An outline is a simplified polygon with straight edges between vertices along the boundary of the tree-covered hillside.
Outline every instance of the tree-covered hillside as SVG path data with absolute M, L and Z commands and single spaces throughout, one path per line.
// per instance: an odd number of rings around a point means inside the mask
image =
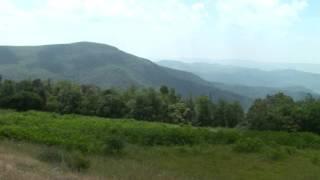
M 132 85 L 150 87 L 158 87 L 165 85 L 174 88 L 180 93 L 185 96 L 193 95 L 193 96 L 210 94 L 214 100 L 223 99 L 229 101 L 240 101 L 242 105 L 247 106 L 250 102 L 249 98 L 217 88 L 213 85 L 190 73 L 185 72 L 159 66 L 146 59 L 141 58 L 124 52 L 114 47 L 103 44 L 82 42 L 78 43 L 54 45 L 38 46 L 14 47 L 6 46 L 0 46 L 0 73 L 7 79 L 19 80 L 40 78 L 42 79 L 65 80 L 69 80 L 83 84 L 91 84 L 98 85 L 102 87 L 128 87 Z

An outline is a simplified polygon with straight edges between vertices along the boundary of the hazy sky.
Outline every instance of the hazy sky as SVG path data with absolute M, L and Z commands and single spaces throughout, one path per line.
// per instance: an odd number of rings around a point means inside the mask
M 0 44 L 7 45 L 27 45 L 61 43 L 81 41 L 91 41 L 104 43 L 116 46 L 131 53 L 144 57 L 156 59 L 204 58 L 209 59 L 245 59 L 257 61 L 292 62 L 313 62 L 320 63 L 320 0 L 315 0 L 0 0 Z

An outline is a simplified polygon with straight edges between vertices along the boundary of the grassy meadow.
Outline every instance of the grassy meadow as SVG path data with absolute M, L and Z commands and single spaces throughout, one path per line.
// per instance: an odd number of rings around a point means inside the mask
M 60 115 L 53 113 L 48 113 L 32 111 L 26 112 L 18 112 L 7 110 L 0 110 L 0 179 L 140 179 L 193 179 L 260 180 L 278 179 L 303 180 L 316 180 L 320 178 L 320 136 L 309 133 L 263 132 L 229 129 L 197 128 L 193 127 L 119 119 L 107 119 L 74 115 Z

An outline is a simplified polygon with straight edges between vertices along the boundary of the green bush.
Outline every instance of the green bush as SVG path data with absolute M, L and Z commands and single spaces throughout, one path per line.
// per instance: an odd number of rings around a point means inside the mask
M 125 142 L 124 138 L 122 138 L 119 136 L 112 136 L 108 138 L 107 137 L 106 143 L 104 148 L 104 152 L 107 154 L 118 154 L 122 153 L 125 147 Z
M 276 146 L 280 145 L 294 147 L 299 149 L 312 148 L 316 149 L 320 149 L 320 136 L 316 134 L 304 132 L 296 132 L 292 133 L 288 132 L 270 131 L 255 131 L 249 130 L 251 131 L 244 131 L 243 134 L 244 137 L 250 137 L 255 138 L 255 137 L 260 139 L 267 145 L 276 145 Z
M 206 135 L 208 135 L 206 141 L 212 144 L 233 144 L 237 142 L 241 139 L 242 136 L 240 132 L 238 131 L 226 129 L 220 129 L 216 132 L 210 132 Z
M 78 152 L 72 152 L 68 154 L 67 154 L 65 158 L 65 162 L 68 167 L 72 170 L 80 172 L 83 171 L 87 170 L 90 166 L 90 161 L 86 158 L 85 157 L 82 153 Z
M 190 145 L 197 144 L 201 143 L 203 134 L 202 131 L 194 128 L 186 127 L 180 127 L 164 126 L 160 123 L 159 126 L 148 127 L 147 123 L 146 126 L 142 126 L 137 128 L 135 127 L 131 127 L 130 129 L 126 129 L 123 133 L 124 136 L 128 139 L 130 143 L 143 145 L 147 146 L 166 145 L 164 146 L 179 145 Z
M 233 148 L 234 151 L 242 153 L 253 153 L 260 152 L 262 149 L 264 145 L 262 141 L 260 139 L 256 138 L 244 138 L 246 139 L 242 139 L 235 144 Z

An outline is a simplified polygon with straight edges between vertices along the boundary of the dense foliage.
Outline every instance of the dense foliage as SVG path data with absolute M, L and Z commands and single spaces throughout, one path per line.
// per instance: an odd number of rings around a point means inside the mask
M 35 111 L 23 112 L 1 111 L 0 114 L 0 137 L 43 144 L 60 146 L 66 149 L 73 150 L 79 150 L 83 152 L 88 152 L 105 154 L 111 152 L 116 153 L 120 152 L 123 147 L 124 143 L 142 146 L 167 146 L 198 145 L 202 144 L 213 145 L 235 145 L 235 149 L 244 152 L 251 152 L 256 151 L 255 147 L 258 143 L 261 146 L 287 146 L 302 149 L 307 148 L 320 149 L 320 136 L 310 133 L 269 132 L 249 131 L 242 131 L 234 129 L 219 129 L 185 126 L 170 125 L 164 123 L 142 122 L 132 120 L 118 119 L 111 120 L 103 118 L 74 115 L 59 115 L 55 113 L 33 112 Z
M 224 127 L 234 127 L 244 119 L 244 113 L 240 104 L 221 101 L 216 104 L 207 96 L 202 96 L 195 98 L 192 97 L 184 99 L 176 93 L 174 89 L 171 89 L 165 86 L 160 87 L 159 90 L 152 88 L 139 89 L 134 87 L 128 88 L 127 90 L 113 89 L 101 89 L 95 86 L 89 85 L 79 85 L 64 81 L 57 82 L 36 80 L 26 80 L 18 82 L 7 80 L 0 83 L 0 108 L 11 108 L 19 111 L 36 110 L 55 112 L 62 114 L 74 114 L 91 115 L 112 118 L 131 118 L 139 120 L 163 122 L 181 124 L 189 124 L 199 126 Z
M 305 98 L 305 100 L 295 102 L 291 97 L 287 96 L 282 93 L 280 93 L 272 96 L 268 96 L 264 99 L 257 99 L 252 106 L 247 114 L 248 123 L 251 129 L 264 130 L 282 130 L 294 132 L 295 131 L 306 131 L 311 132 L 320 133 L 320 100 L 314 98 L 310 96 Z
M 121 89 L 102 89 L 96 86 L 90 85 L 79 85 L 67 81 L 53 82 L 49 80 L 45 81 L 39 80 L 26 80 L 18 82 L 8 80 L 0 81 L 0 107 L 15 109 L 19 111 L 36 110 L 55 112 L 61 114 L 72 114 L 91 115 L 110 118 L 129 118 L 139 120 L 171 123 L 178 124 L 187 124 L 196 126 L 215 127 L 225 127 L 232 128 L 238 126 L 258 130 L 288 131 L 290 132 L 303 131 L 320 133 L 320 100 L 314 98 L 310 96 L 300 101 L 294 101 L 291 97 L 281 93 L 266 97 L 265 99 L 257 99 L 246 114 L 240 104 L 236 102 L 232 103 L 221 100 L 214 104 L 210 96 L 202 96 L 183 98 L 173 90 L 164 85 L 158 89 L 150 88 L 141 88 L 131 87 L 125 90 Z

